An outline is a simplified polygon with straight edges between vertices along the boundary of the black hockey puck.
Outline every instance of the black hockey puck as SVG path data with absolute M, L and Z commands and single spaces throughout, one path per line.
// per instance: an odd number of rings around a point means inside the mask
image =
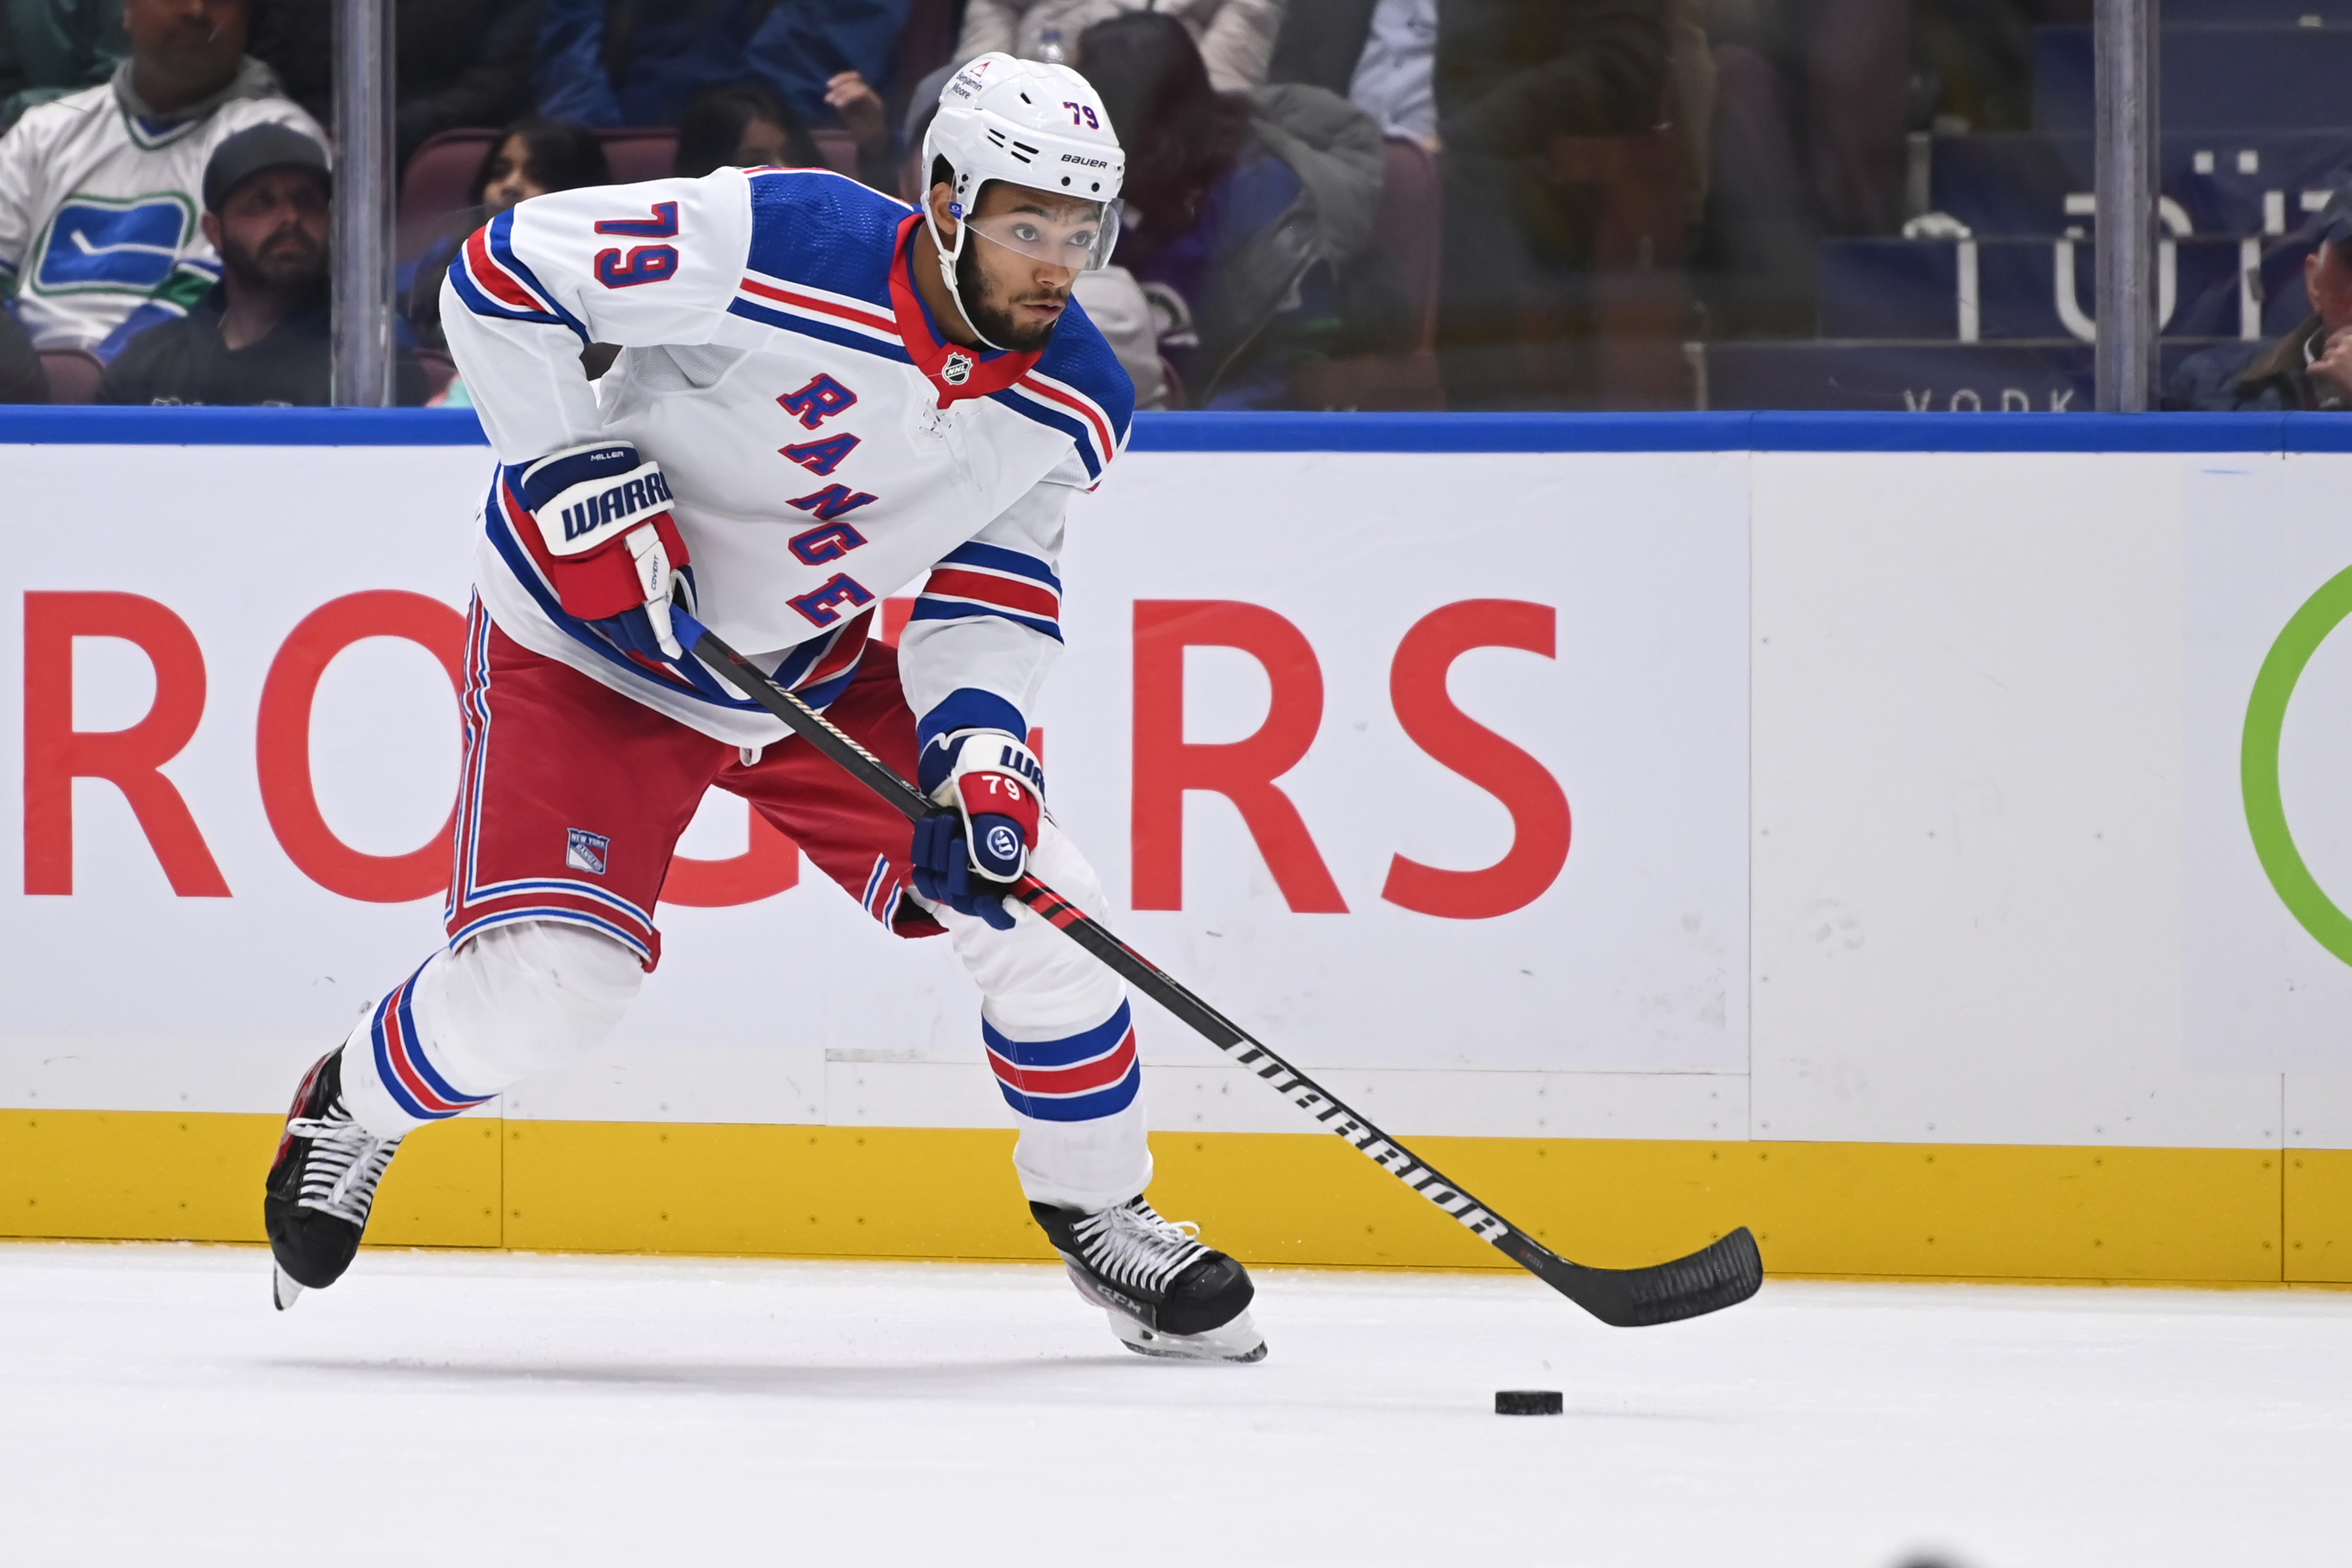
M 1509 1416 L 1556 1416 L 1563 1413 L 1563 1397 L 1561 1392 L 1551 1390 L 1501 1390 L 1495 1393 L 1494 1403 L 1496 1414 Z

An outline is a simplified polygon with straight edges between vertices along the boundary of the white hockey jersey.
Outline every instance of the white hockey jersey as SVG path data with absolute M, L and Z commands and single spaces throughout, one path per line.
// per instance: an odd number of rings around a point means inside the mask
M 163 121 L 138 117 L 110 82 L 30 109 L 0 141 L 0 272 L 16 281 L 16 313 L 38 349 L 97 348 L 139 308 L 155 298 L 169 314 L 184 314 L 186 304 L 218 280 L 218 260 L 199 227 L 204 172 L 215 148 L 230 134 L 261 123 L 285 123 L 326 144 L 322 132 L 298 105 L 278 97 L 233 95 L 206 113 Z M 239 84 L 273 82 L 265 68 L 249 60 Z
M 625 441 L 662 465 L 688 552 L 698 616 L 723 639 L 821 706 L 847 686 L 885 598 L 924 578 L 899 653 L 902 680 L 925 737 L 977 724 L 1020 732 L 1060 643 L 1058 558 L 1066 496 L 1095 484 L 1127 440 L 1133 389 L 1112 351 L 1073 301 L 1042 355 L 966 350 L 943 341 L 908 271 L 917 218 L 910 208 L 830 172 L 719 170 L 707 177 L 557 193 L 528 201 L 468 238 L 444 283 L 443 317 L 453 353 L 502 465 L 596 441 Z M 785 728 L 700 667 L 694 689 L 629 661 L 593 625 L 565 613 L 535 551 L 545 549 L 503 465 L 485 510 L 475 573 L 485 608 L 508 635 L 717 738 L 745 747 L 780 740 Z M 625 348 L 598 390 L 583 376 L 578 354 L 589 341 Z

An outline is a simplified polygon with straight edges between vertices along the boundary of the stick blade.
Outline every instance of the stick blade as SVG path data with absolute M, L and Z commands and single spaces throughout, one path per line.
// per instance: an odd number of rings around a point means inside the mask
M 1610 1270 L 1574 1264 L 1538 1248 L 1540 1257 L 1521 1260 L 1549 1283 L 1609 1325 L 1623 1327 L 1653 1326 L 1704 1315 L 1743 1302 L 1757 1293 L 1764 1279 L 1760 1255 L 1751 1231 L 1742 1226 L 1696 1252 L 1676 1260 L 1637 1269 Z

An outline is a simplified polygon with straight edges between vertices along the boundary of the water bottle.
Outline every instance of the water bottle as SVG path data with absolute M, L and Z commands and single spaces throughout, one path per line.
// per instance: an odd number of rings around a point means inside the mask
M 1066 64 L 1066 52 L 1064 46 L 1062 29 L 1056 26 L 1049 26 L 1041 31 L 1037 57 L 1045 64 Z

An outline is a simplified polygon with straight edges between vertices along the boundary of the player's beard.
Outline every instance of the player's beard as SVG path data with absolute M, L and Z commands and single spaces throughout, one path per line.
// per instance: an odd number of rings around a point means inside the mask
M 1025 326 L 1013 315 L 1011 308 L 1017 300 L 1009 299 L 1002 302 L 991 295 L 978 263 L 980 243 L 976 235 L 967 237 L 956 263 L 960 301 L 968 319 L 985 341 L 1007 350 L 1023 353 L 1041 351 L 1047 344 L 1059 322 L 1059 316 L 1036 326 Z M 1069 296 L 1066 293 L 1055 297 L 1066 306 Z M 1027 298 L 1039 299 L 1050 297 L 1042 292 Z

